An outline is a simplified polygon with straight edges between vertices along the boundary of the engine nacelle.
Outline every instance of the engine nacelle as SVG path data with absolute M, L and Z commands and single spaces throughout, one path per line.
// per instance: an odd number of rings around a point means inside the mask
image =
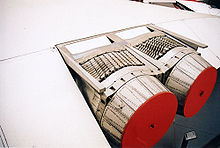
M 170 126 L 175 116 L 177 108 L 177 101 L 175 95 L 168 91 L 156 78 L 152 76 L 144 75 L 132 79 L 122 86 L 113 96 L 110 101 L 106 106 L 101 120 L 101 127 L 111 134 L 110 135 L 118 141 L 122 141 L 121 142 L 122 147 L 151 147 L 155 145 L 162 137 Z
M 153 25 L 143 25 L 149 32 L 130 39 L 122 39 L 116 34 L 124 31 L 134 29 L 135 27 L 72 41 L 67 42 L 57 45 L 67 65 L 71 67 L 76 75 L 74 77 L 81 91 L 85 97 L 95 116 L 103 130 L 107 132 L 116 142 L 120 143 L 122 147 L 152 147 L 159 141 L 166 132 L 174 119 L 178 107 L 178 113 L 186 117 L 190 117 L 196 114 L 205 103 L 211 93 L 215 83 L 217 75 L 216 70 L 195 51 L 199 47 L 205 48 L 206 46 L 202 44 L 183 37 Z M 85 51 L 80 51 L 81 47 L 87 47 L 87 45 L 97 45 L 97 46 Z M 108 40 L 110 44 L 98 46 L 99 42 L 99 41 Z

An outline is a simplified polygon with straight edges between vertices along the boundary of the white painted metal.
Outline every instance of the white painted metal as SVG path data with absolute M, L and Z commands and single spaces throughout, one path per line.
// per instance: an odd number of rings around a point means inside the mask
M 205 3 L 192 1 L 182 0 L 177 0 L 178 2 L 184 5 L 194 11 L 199 13 L 203 13 L 213 15 L 220 16 L 220 9 L 214 8 L 213 8 L 209 5 Z
M 220 19 L 219 17 L 217 18 L 210 18 L 198 19 L 188 20 L 184 20 L 184 22 L 189 28 L 197 37 L 200 41 L 201 42 L 203 42 L 209 46 L 209 50 L 220 60 L 220 49 L 219 51 L 220 45 L 220 41 L 219 43 L 220 35 L 220 27 L 218 27 L 220 23 Z M 195 25 L 198 24 L 200 25 Z M 209 23 L 206 23 L 207 22 Z
M 150 31 L 144 26 L 145 27 L 140 27 L 129 30 L 123 31 L 115 34 L 118 36 L 123 39 L 129 39 L 139 36 L 137 35 L 141 35 L 145 33 L 149 33 Z
M 68 48 L 71 53 L 71 54 L 75 54 L 83 52 L 85 52 L 91 49 L 96 48 L 103 46 L 105 46 L 111 44 L 111 42 L 106 38 L 108 37 L 102 36 L 101 37 L 92 39 L 90 40 L 83 41 L 78 43 L 67 45 L 66 48 Z
M 5 135 L 9 146 L 12 147 L 87 147 L 110 147 L 86 103 L 57 50 L 47 49 L 47 50 L 32 54 L 15 58 L 0 62 L 0 123 Z
M 0 1 L 0 20 L 1 24 L 0 31 L 1 52 L 0 59 L 11 58 L 9 57 L 20 55 L 54 46 L 56 44 L 74 39 L 81 38 L 97 34 L 116 30 L 137 25 L 152 23 L 158 23 L 177 20 L 198 18 L 209 17 L 213 17 L 208 15 L 198 14 L 190 12 L 184 12 L 173 9 L 134 2 L 118 0 L 84 0 L 76 1 L 66 0 L 62 1 L 58 0 L 48 0 L 44 1 L 34 0 L 30 1 L 22 0 L 18 1 L 10 0 L 5 1 Z

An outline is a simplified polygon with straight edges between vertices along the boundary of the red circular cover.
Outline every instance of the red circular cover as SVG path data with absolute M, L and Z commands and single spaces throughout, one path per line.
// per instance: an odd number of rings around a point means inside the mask
M 184 104 L 184 116 L 188 118 L 194 116 L 202 107 L 206 102 L 211 94 L 212 91 L 215 85 L 215 84 L 217 77 L 217 70 L 213 67 L 208 67 L 199 74 L 199 75 L 193 83 L 187 93 L 186 98 Z
M 125 127 L 122 134 L 121 140 L 121 144 L 122 148 L 132 148 L 151 147 L 153 146 L 161 139 L 168 129 L 173 121 L 176 113 L 178 104 L 177 99 L 175 95 L 169 92 L 162 92 L 153 96 L 140 106 L 131 117 Z

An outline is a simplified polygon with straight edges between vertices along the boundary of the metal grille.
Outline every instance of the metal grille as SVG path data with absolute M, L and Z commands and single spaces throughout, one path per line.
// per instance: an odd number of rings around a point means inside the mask
M 166 36 L 158 36 L 150 38 L 149 39 L 141 43 L 134 46 L 134 48 L 135 48 L 146 54 L 151 57 L 158 60 L 160 58 L 164 55 L 170 50 L 176 47 L 183 47 L 183 45 L 172 39 Z
M 140 66 L 145 65 L 131 53 L 127 50 L 125 48 L 125 50 L 109 52 L 104 53 L 91 58 L 84 62 L 79 64 L 84 68 L 84 69 L 100 82 L 101 82 L 104 80 L 113 73 L 118 70 L 125 67 L 132 66 Z

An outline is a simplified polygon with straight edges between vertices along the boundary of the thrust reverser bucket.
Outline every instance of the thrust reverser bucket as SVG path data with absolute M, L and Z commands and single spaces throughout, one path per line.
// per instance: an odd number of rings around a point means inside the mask
M 188 54 L 190 55 L 185 56 L 182 60 L 178 62 L 171 72 L 165 84 L 177 97 L 179 104 L 178 112 L 186 117 L 191 117 L 195 115 L 202 107 L 206 102 L 211 94 L 212 91 L 215 85 L 216 80 L 217 76 L 217 70 L 213 67 L 200 56 L 196 54 Z

